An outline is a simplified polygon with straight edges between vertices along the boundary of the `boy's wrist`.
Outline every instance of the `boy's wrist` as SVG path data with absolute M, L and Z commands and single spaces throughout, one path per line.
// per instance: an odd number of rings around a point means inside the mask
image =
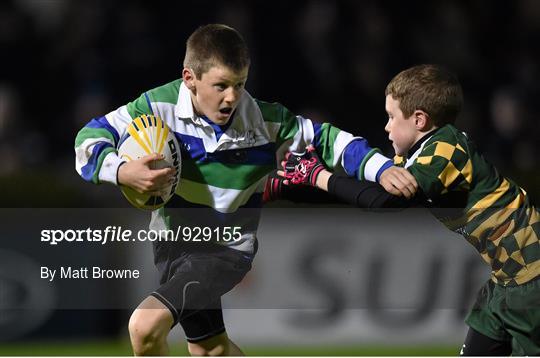
M 332 177 L 332 173 L 325 169 L 322 169 L 318 174 L 316 180 L 316 187 L 322 190 L 327 191 L 328 191 L 329 182 L 331 177 Z
M 394 165 L 392 161 L 390 160 L 389 160 L 382 166 L 381 166 L 376 175 L 375 182 L 380 183 L 380 178 L 383 172 L 385 171 Z
M 392 160 L 383 155 L 375 148 L 372 153 L 370 153 L 369 157 L 365 160 L 363 164 L 365 164 L 361 170 L 359 178 L 361 180 L 365 180 L 373 182 L 378 182 L 381 173 L 385 170 L 393 165 Z
M 120 163 L 117 170 L 116 181 L 117 185 L 123 185 L 123 181 L 121 181 L 120 176 L 120 172 L 123 165 L 126 164 L 126 161 L 124 161 Z
M 110 183 L 114 185 L 119 185 L 118 179 L 118 173 L 120 166 L 126 162 L 126 161 L 118 156 L 116 152 L 111 152 L 105 157 L 103 161 L 99 170 L 99 183 Z

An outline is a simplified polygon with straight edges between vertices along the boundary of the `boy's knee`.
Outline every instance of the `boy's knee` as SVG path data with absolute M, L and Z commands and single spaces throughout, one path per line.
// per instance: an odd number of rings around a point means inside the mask
M 211 338 L 194 343 L 188 342 L 188 348 L 190 355 L 195 356 L 224 356 L 229 355 L 229 340 L 226 334 L 224 333 L 217 336 L 211 337 Z
M 161 351 L 166 345 L 166 338 L 171 326 L 170 319 L 164 311 L 152 309 L 136 309 L 130 318 L 128 326 L 131 341 L 133 349 L 135 355 L 142 355 L 155 354 Z

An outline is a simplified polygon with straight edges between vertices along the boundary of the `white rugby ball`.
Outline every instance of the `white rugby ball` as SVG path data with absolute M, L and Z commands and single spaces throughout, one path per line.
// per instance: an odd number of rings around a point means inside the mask
M 177 170 L 174 182 L 164 189 L 160 195 L 142 194 L 131 188 L 126 186 L 121 187 L 122 192 L 127 199 L 134 207 L 149 210 L 154 210 L 163 206 L 169 201 L 176 191 L 180 179 L 181 167 L 181 154 L 179 144 L 174 134 L 164 122 L 158 117 L 151 115 L 142 115 L 133 120 L 127 127 L 125 135 L 121 138 L 117 147 L 119 157 L 127 161 L 135 160 L 147 155 L 155 153 L 164 154 L 164 159 L 152 162 L 150 168 L 153 169 L 159 169 L 167 167 L 173 167 Z

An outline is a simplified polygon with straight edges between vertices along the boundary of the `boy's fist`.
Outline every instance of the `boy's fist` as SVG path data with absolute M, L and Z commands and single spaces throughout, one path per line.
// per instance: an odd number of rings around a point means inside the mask
M 277 172 L 288 180 L 283 183 L 288 184 L 292 184 L 296 185 L 301 184 L 316 186 L 317 178 L 318 176 L 325 168 L 318 156 L 313 145 L 311 145 L 306 148 L 306 152 L 302 155 L 298 155 L 288 152 L 285 157 L 286 160 L 281 163 L 284 170 Z
M 417 181 L 411 173 L 407 169 L 399 167 L 393 166 L 385 170 L 381 175 L 379 180 L 379 184 L 383 186 L 385 190 L 391 194 L 398 196 L 404 196 L 408 199 L 412 198 L 416 194 L 418 187 Z
M 153 163 L 163 159 L 162 155 L 155 153 L 141 158 L 123 163 L 118 169 L 118 183 L 132 188 L 141 194 L 160 195 L 162 190 L 168 187 L 174 179 L 175 169 L 170 167 L 159 169 L 152 169 Z

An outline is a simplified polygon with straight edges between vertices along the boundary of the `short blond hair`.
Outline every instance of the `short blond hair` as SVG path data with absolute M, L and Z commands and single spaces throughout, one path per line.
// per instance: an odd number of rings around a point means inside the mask
M 396 75 L 386 87 L 385 94 L 400 102 L 400 108 L 406 118 L 411 116 L 415 110 L 421 110 L 427 113 L 435 125 L 440 127 L 446 124 L 453 124 L 462 109 L 463 103 L 463 95 L 461 86 L 458 80 L 452 73 L 440 66 L 436 65 L 418 65 L 405 70 Z
M 234 29 L 226 25 L 220 24 L 210 24 L 200 27 L 191 34 L 186 43 L 186 51 L 183 66 L 193 70 L 196 77 L 200 78 L 205 73 L 212 67 L 218 65 L 223 65 L 237 72 L 241 71 L 250 65 L 250 58 L 247 46 L 241 35 Z

